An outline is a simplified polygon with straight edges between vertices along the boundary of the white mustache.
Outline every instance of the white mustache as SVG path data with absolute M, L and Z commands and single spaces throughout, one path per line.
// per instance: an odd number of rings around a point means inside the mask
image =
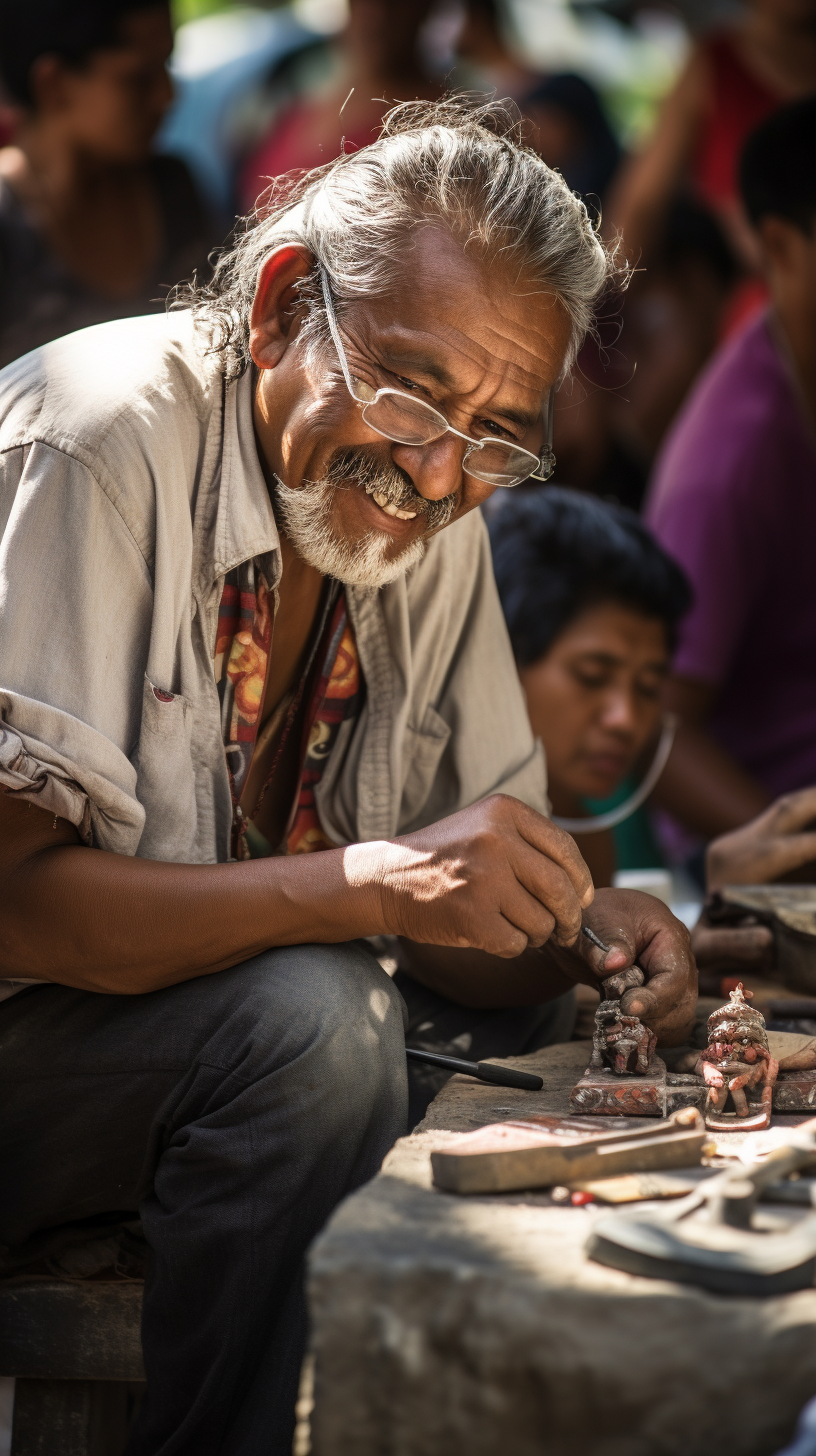
M 354 484 L 363 488 L 387 514 L 402 519 L 413 519 L 419 514 L 426 517 L 428 531 L 436 531 L 448 524 L 456 508 L 457 498 L 454 493 L 439 500 L 428 500 L 419 494 L 408 477 L 392 463 L 387 465 L 362 447 L 337 452 L 330 462 L 324 480 L 335 487 L 344 488 Z

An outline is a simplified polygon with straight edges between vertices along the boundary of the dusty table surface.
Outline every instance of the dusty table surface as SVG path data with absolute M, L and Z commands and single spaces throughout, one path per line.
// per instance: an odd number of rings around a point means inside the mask
M 316 1402 L 312 1422 L 313 1456 L 446 1456 L 463 1448 L 472 1456 L 656 1456 L 693 1456 L 710 1448 L 712 1433 L 728 1428 L 728 1456 L 772 1456 L 789 1440 L 799 1409 L 816 1390 L 816 1289 L 764 1300 L 713 1296 L 692 1286 L 628 1275 L 588 1261 L 583 1246 L 598 1209 L 555 1206 L 545 1192 L 459 1197 L 432 1188 L 429 1152 L 452 1134 L 530 1112 L 567 1113 L 570 1089 L 588 1063 L 590 1042 L 556 1046 L 511 1062 L 545 1077 L 541 1093 L 499 1088 L 457 1076 L 447 1084 L 414 1134 L 395 1145 L 378 1176 L 341 1205 L 314 1247 L 311 1259 L 310 1298 L 316 1371 Z M 782 1126 L 803 1120 L 774 1118 Z
M 502 1064 L 538 1073 L 544 1080 L 544 1086 L 540 1092 L 494 1086 L 460 1075 L 453 1076 L 431 1104 L 425 1119 L 417 1126 L 416 1133 L 440 1130 L 463 1132 L 473 1131 L 474 1127 L 530 1113 L 570 1114 L 569 1098 L 571 1090 L 588 1065 L 592 1048 L 592 1041 L 575 1041 L 550 1047 L 524 1057 L 502 1059 Z M 635 1124 L 652 1119 L 632 1119 Z

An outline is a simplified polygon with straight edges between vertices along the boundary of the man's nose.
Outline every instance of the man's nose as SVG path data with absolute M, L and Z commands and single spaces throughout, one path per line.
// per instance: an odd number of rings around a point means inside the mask
M 438 500 L 460 491 L 463 477 L 462 464 L 466 443 L 449 434 L 427 445 L 419 447 L 396 444 L 392 445 L 392 460 L 409 475 L 418 493 L 427 500 Z

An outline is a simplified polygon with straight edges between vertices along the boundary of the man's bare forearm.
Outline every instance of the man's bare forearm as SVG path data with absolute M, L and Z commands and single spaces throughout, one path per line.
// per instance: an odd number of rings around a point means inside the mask
M 571 950 L 556 946 L 552 941 L 541 948 L 530 947 L 519 956 L 508 960 L 477 950 L 421 944 L 404 940 L 400 944 L 400 966 L 418 981 L 461 1005 L 476 1008 L 490 1008 L 534 1005 L 554 998 L 571 988 L 579 979 L 591 984 L 597 984 L 588 966 Z
M 141 993 L 234 965 L 274 945 L 341 941 L 382 931 L 376 896 L 347 883 L 341 849 L 310 856 L 252 861 L 240 864 L 188 865 L 155 862 L 89 849 L 78 844 L 72 827 L 60 821 L 53 838 L 64 841 L 38 848 L 6 867 L 0 886 L 0 975 L 51 980 L 89 990 L 122 993 Z M 14 804 L 23 829 L 42 823 L 42 812 Z

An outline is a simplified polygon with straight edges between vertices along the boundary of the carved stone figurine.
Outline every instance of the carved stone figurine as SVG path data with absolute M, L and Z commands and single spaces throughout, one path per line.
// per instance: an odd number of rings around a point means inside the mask
M 649 1071 L 657 1044 L 657 1036 L 643 1025 L 639 1018 L 622 1013 L 619 1000 L 605 1000 L 600 1003 L 595 1014 L 595 1028 L 590 1069 L 607 1068 L 620 1077 L 634 1072 L 643 1076 Z M 629 1065 L 633 1053 L 637 1055 L 634 1068 Z
M 780 1064 L 771 1056 L 763 1015 L 748 1004 L 751 992 L 745 993 L 740 983 L 730 994 L 730 1002 L 710 1015 L 707 1025 L 708 1045 L 698 1058 L 693 1071 L 703 1077 L 708 1091 L 707 1112 L 723 1113 L 730 1092 L 737 1117 L 744 1118 L 763 1113 L 767 1123 L 770 1119 L 773 1090 Z M 760 1107 L 751 1112 L 745 1089 L 762 1086 Z

